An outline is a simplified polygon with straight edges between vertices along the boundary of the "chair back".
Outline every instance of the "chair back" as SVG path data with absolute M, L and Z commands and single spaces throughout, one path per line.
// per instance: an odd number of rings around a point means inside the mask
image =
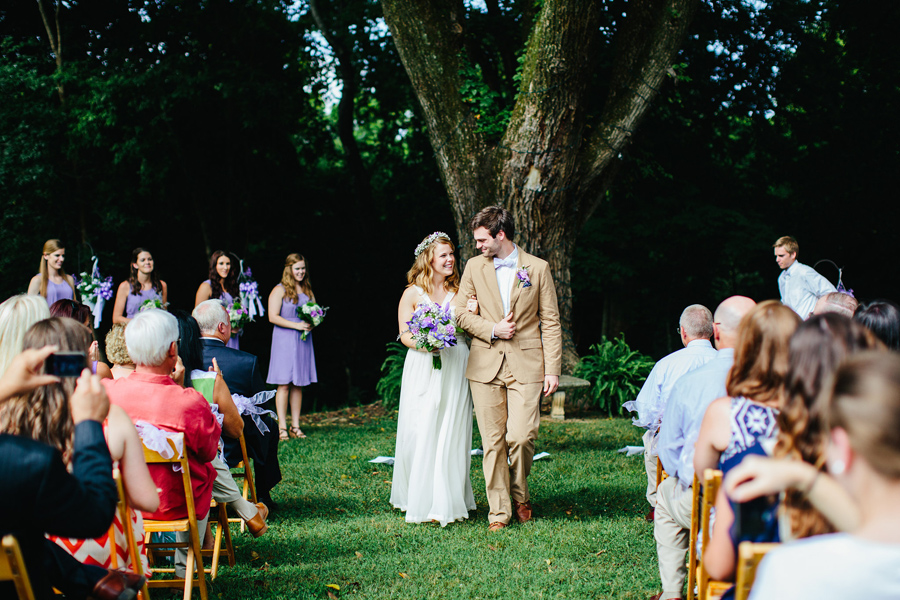
M 16 589 L 19 600 L 34 600 L 35 597 L 25 565 L 17 539 L 12 535 L 7 535 L 2 538 L 2 555 L 0 555 L 0 581 L 12 581 Z
M 723 473 L 719 470 L 705 469 L 700 514 L 701 540 L 701 546 L 697 569 L 698 573 L 697 578 L 698 582 L 699 600 L 712 600 L 719 597 L 733 585 L 729 582 L 724 582 L 711 579 L 704 566 L 702 558 L 707 550 L 711 532 L 710 522 L 712 509 L 715 505 L 717 495 L 722 482 Z
M 700 517 L 701 513 L 700 496 L 701 485 L 695 472 L 693 477 L 692 490 L 691 519 L 691 523 L 689 543 L 688 568 L 688 579 L 687 600 L 696 600 L 695 588 L 697 584 L 698 566 L 697 542 L 700 529 Z
M 755 578 L 756 571 L 761 560 L 769 552 L 780 545 L 776 543 L 757 543 L 746 541 L 740 544 L 738 550 L 738 561 L 736 571 L 737 572 L 735 590 L 735 596 L 736 600 L 747 600 Z
M 656 487 L 658 488 L 663 481 L 668 478 L 668 474 L 663 467 L 663 466 L 659 457 L 657 457 L 657 468 Z
M 113 477 L 117 487 L 118 497 L 117 509 L 119 520 L 122 525 L 126 544 L 126 549 L 132 565 L 133 572 L 140 576 L 144 575 L 143 563 L 138 549 L 134 531 L 132 527 L 131 510 L 120 471 L 117 467 L 113 472 Z M 109 536 L 111 548 L 112 569 L 125 567 L 117 564 L 118 556 L 115 523 L 110 526 Z M 146 582 L 141 589 L 142 600 L 149 600 L 149 595 Z

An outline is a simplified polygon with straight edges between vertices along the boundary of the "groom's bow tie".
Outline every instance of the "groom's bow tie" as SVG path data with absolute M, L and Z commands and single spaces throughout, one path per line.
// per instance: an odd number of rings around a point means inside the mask
M 508 257 L 504 259 L 495 258 L 493 258 L 493 262 L 495 269 L 497 269 L 502 267 L 515 268 L 516 264 L 516 259 L 512 257 Z

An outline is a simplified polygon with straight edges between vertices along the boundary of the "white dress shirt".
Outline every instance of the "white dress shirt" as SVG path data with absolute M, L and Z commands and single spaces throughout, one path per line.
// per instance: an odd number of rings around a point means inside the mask
M 709 405 L 715 400 L 726 395 L 726 379 L 734 361 L 734 348 L 725 348 L 718 351 L 715 358 L 704 365 L 686 374 L 677 381 L 670 392 L 665 414 L 660 430 L 657 447 L 660 460 L 668 475 L 678 477 L 680 483 L 687 488 L 692 484 L 694 472 L 693 466 L 694 448 L 703 418 Z
M 795 261 L 790 267 L 782 271 L 778 279 L 778 284 L 782 303 L 792 309 L 804 320 L 813 312 L 817 299 L 825 294 L 837 291 L 834 285 L 811 267 Z
M 494 258 L 495 272 L 504 311 L 504 317 L 510 312 L 510 299 L 513 284 L 515 280 L 516 266 L 519 254 L 518 247 L 514 245 L 513 251 L 504 259 Z M 506 263 L 501 266 L 497 266 L 499 263 Z
M 705 364 L 717 355 L 709 340 L 702 339 L 689 342 L 687 346 L 660 359 L 652 369 L 636 399 L 623 405 L 625 409 L 639 413 L 633 420 L 634 425 L 645 428 L 655 433 L 659 426 L 659 422 L 663 415 L 672 387 L 681 376 Z

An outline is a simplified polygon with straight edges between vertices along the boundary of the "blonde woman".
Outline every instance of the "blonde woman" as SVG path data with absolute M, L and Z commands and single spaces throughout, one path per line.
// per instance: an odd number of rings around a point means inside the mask
M 57 239 L 51 239 L 46 241 L 43 247 L 39 270 L 39 274 L 34 276 L 31 280 L 28 287 L 27 294 L 40 295 L 46 299 L 48 306 L 61 299 L 75 299 L 75 283 L 73 277 L 65 273 L 63 266 L 65 259 L 65 249 L 61 241 Z
M 106 335 L 105 340 L 105 346 L 106 356 L 113 365 L 111 368 L 111 373 L 114 379 L 128 376 L 135 371 L 135 366 L 127 350 L 125 339 L 125 331 L 126 325 L 122 324 L 115 324 Z
M 276 407 L 279 423 L 279 440 L 307 437 L 298 426 L 302 400 L 302 388 L 317 381 L 316 367 L 311 333 L 303 340 L 300 333 L 312 331 L 312 325 L 297 316 L 297 308 L 309 301 L 315 301 L 309 277 L 305 258 L 301 254 L 293 253 L 286 258 L 281 281 L 271 292 L 268 299 L 268 319 L 274 326 L 267 383 L 276 385 Z M 292 426 L 287 429 L 287 408 L 290 400 Z
M 21 294 L 10 298 L 0 304 L 0 374 L 5 373 L 12 361 L 23 349 L 23 341 L 26 332 L 34 323 L 50 317 L 49 307 L 43 299 L 36 295 Z
M 393 481 L 390 500 L 393 506 L 405 512 L 406 522 L 438 522 L 444 527 L 450 522 L 466 519 L 475 505 L 469 473 L 472 430 L 472 401 L 465 373 L 469 352 L 464 340 L 440 351 L 441 370 L 434 370 L 431 352 L 416 348 L 407 324 L 418 306 L 431 303 L 453 310 L 453 299 L 459 287 L 460 281 L 453 244 L 446 233 L 435 232 L 424 239 L 415 250 L 415 262 L 407 274 L 408 285 L 401 298 L 398 309 L 398 324 L 401 342 L 408 347 L 402 377 Z

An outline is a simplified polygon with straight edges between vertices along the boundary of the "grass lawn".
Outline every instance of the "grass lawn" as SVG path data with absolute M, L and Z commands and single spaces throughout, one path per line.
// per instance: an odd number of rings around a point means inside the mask
M 284 479 L 272 494 L 281 508 L 270 517 L 270 531 L 256 541 L 247 534 L 236 533 L 238 565 L 224 568 L 210 588 L 210 598 L 272 599 L 279 598 L 464 598 L 468 599 L 571 598 L 647 598 L 660 589 L 652 527 L 643 518 L 648 509 L 644 495 L 646 480 L 641 457 L 626 458 L 615 450 L 626 444 L 640 444 L 640 432 L 624 419 L 542 421 L 536 451 L 547 451 L 553 456 L 535 463 L 529 479 L 536 520 L 491 534 L 487 528 L 487 511 L 480 457 L 473 457 L 471 475 L 478 507 L 469 520 L 442 528 L 435 524 L 409 524 L 388 503 L 393 467 L 366 462 L 379 455 L 393 456 L 397 416 L 390 414 L 356 423 L 322 422 L 303 426 L 308 439 L 282 442 L 279 452 Z M 475 426 L 474 446 L 481 443 Z

